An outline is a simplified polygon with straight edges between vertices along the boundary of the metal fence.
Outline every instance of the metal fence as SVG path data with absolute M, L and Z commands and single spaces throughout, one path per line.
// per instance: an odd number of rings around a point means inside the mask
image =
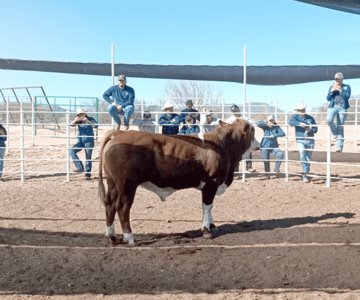
M 72 162 L 69 155 L 69 151 L 76 140 L 76 128 L 70 127 L 70 123 L 74 116 L 74 112 L 78 106 L 84 107 L 84 103 L 78 99 L 71 102 L 69 107 L 64 107 L 60 110 L 55 109 L 51 111 L 41 110 L 41 103 L 39 98 L 35 101 L 29 101 L 30 105 L 24 105 L 25 101 L 20 101 L 19 109 L 15 106 L 7 105 L 4 110 L 0 110 L 0 116 L 4 116 L 0 122 L 7 128 L 8 134 L 7 149 L 5 158 L 4 177 L 10 180 L 18 179 L 22 180 L 47 176 L 65 176 L 67 181 L 80 176 L 73 173 Z M 359 148 L 358 111 L 349 112 L 349 120 L 345 127 L 345 151 L 340 154 L 334 152 L 330 131 L 324 121 L 324 112 L 309 112 L 318 122 L 319 133 L 317 134 L 310 176 L 328 187 L 339 180 L 358 183 L 360 179 L 359 175 L 360 159 Z M 282 169 L 283 177 L 285 181 L 301 175 L 301 167 L 298 159 L 294 133 L 294 129 L 287 125 L 291 113 L 280 111 L 276 106 L 266 105 L 248 105 L 248 110 L 245 114 L 256 120 L 263 119 L 268 114 L 275 115 L 278 123 L 286 133 L 286 137 L 279 139 L 280 147 L 285 153 Z M 96 139 L 99 143 L 106 132 L 114 127 L 106 111 L 106 107 L 99 103 L 97 98 L 85 99 L 93 104 L 89 108 L 89 114 L 99 120 L 99 128 L 96 132 Z M 254 152 L 253 163 L 258 173 L 247 174 L 243 163 L 240 174 L 243 181 L 255 176 L 260 177 L 266 175 L 263 171 L 263 161 L 258 152 Z M 136 103 L 136 111 L 132 121 L 131 130 L 142 130 L 142 113 L 149 108 L 141 101 Z M 229 108 L 231 104 L 226 104 L 222 101 L 218 106 L 213 103 L 211 107 L 216 115 L 222 119 L 226 119 L 230 115 Z M 158 117 L 162 112 L 158 110 L 151 110 L 152 118 L 149 126 L 153 126 L 153 131 L 159 133 L 161 128 L 157 123 Z M 98 143 L 94 149 L 92 174 L 96 175 L 98 171 Z M 256 136 L 259 141 L 262 137 L 262 130 L 256 129 Z M 19 115 L 18 119 L 10 119 L 9 114 Z M 209 106 L 205 104 L 198 108 L 203 116 L 202 109 Z M 80 152 L 80 160 L 84 158 Z M 52 117 L 56 117 L 56 124 Z M 272 165 L 275 160 L 270 160 Z M 43 115 L 42 119 L 39 114 Z

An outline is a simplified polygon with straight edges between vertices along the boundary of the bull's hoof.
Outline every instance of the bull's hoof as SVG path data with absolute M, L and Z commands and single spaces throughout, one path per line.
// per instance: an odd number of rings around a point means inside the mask
M 214 237 L 211 231 L 208 229 L 204 227 L 203 229 L 202 227 L 203 236 L 204 238 L 209 239 L 213 239 Z
M 120 242 L 119 241 L 116 236 L 112 236 L 108 238 L 111 246 L 115 246 L 119 245 Z
M 216 228 L 215 224 L 211 223 L 210 226 L 210 230 L 214 229 L 215 228 Z

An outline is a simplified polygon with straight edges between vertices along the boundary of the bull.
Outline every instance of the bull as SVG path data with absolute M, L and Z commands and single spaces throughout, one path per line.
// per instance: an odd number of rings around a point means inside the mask
M 115 232 L 114 221 L 117 212 L 123 232 L 123 241 L 134 246 L 134 238 L 130 223 L 130 212 L 134 199 L 136 191 L 139 185 L 155 193 L 164 201 L 166 197 L 178 190 L 189 188 L 195 188 L 201 190 L 203 215 L 201 229 L 205 238 L 212 238 L 214 225 L 212 214 L 213 203 L 215 196 L 223 193 L 233 183 L 234 169 L 239 163 L 243 155 L 255 149 L 258 145 L 254 135 L 254 127 L 245 120 L 239 118 L 229 125 L 220 119 L 218 128 L 206 134 L 169 136 L 137 131 L 124 131 L 114 130 L 109 132 L 104 138 L 100 148 L 99 161 L 99 183 L 98 188 L 99 196 L 105 206 L 106 222 L 106 235 L 114 246 L 118 243 Z M 106 175 L 107 191 L 104 184 L 103 171 Z

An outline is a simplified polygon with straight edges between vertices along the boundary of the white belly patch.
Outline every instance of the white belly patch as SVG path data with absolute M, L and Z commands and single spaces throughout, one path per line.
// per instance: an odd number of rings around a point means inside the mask
M 159 196 L 162 201 L 165 201 L 167 197 L 176 191 L 178 190 L 169 187 L 165 188 L 161 188 L 150 182 L 145 182 L 141 184 L 142 187 L 153 192 Z
M 177 190 L 170 187 L 165 188 L 161 188 L 152 183 L 148 181 L 141 184 L 142 187 L 157 194 L 162 201 L 165 201 L 168 196 L 177 191 Z M 220 195 L 224 193 L 228 187 L 227 185 L 223 183 L 223 184 L 219 186 L 217 190 L 216 195 Z M 202 190 L 205 184 L 202 180 L 197 188 L 198 190 Z

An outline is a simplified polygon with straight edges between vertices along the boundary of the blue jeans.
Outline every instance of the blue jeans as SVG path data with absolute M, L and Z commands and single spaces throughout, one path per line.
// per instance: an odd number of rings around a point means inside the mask
M 310 172 L 310 162 L 312 157 L 314 146 L 314 140 L 309 140 L 311 139 L 307 140 L 297 140 L 297 144 L 299 152 L 299 158 L 303 168 L 303 173 L 307 174 L 308 173 Z
M 330 108 L 327 109 L 327 124 L 328 124 L 333 135 L 337 137 L 336 145 L 336 149 L 341 151 L 343 150 L 344 142 L 344 127 L 346 119 L 347 113 L 346 115 L 347 110 L 342 107 L 338 105 L 334 105 L 334 107 Z M 336 126 L 334 120 L 336 116 Z
M 119 115 L 123 115 L 124 117 L 124 124 L 125 126 L 129 126 L 130 119 L 134 112 L 134 107 L 133 105 L 129 105 L 125 107 L 123 107 L 121 111 L 118 111 L 116 107 L 114 105 L 110 104 L 108 106 L 108 111 L 110 115 L 117 124 L 119 125 L 121 124 L 121 120 L 119 116 Z
M 3 160 L 5 153 L 6 148 L 4 147 L 0 147 L 0 177 L 2 177 L 4 164 L 4 160 Z
M 274 172 L 279 172 L 282 161 L 284 157 L 283 152 L 278 148 L 273 148 L 271 149 L 261 149 L 261 154 L 264 161 L 264 168 L 266 173 L 270 172 L 270 161 L 269 161 L 271 152 L 275 157 L 276 159 L 274 168 Z
M 69 152 L 74 164 L 76 169 L 79 170 L 84 171 L 84 166 L 77 154 L 80 151 L 84 149 L 85 151 L 85 156 L 86 160 L 85 169 L 86 175 L 90 175 L 91 174 L 92 164 L 92 159 L 91 161 L 94 145 L 94 141 L 90 141 L 84 142 L 80 140 L 78 140 L 76 144 L 71 148 Z

